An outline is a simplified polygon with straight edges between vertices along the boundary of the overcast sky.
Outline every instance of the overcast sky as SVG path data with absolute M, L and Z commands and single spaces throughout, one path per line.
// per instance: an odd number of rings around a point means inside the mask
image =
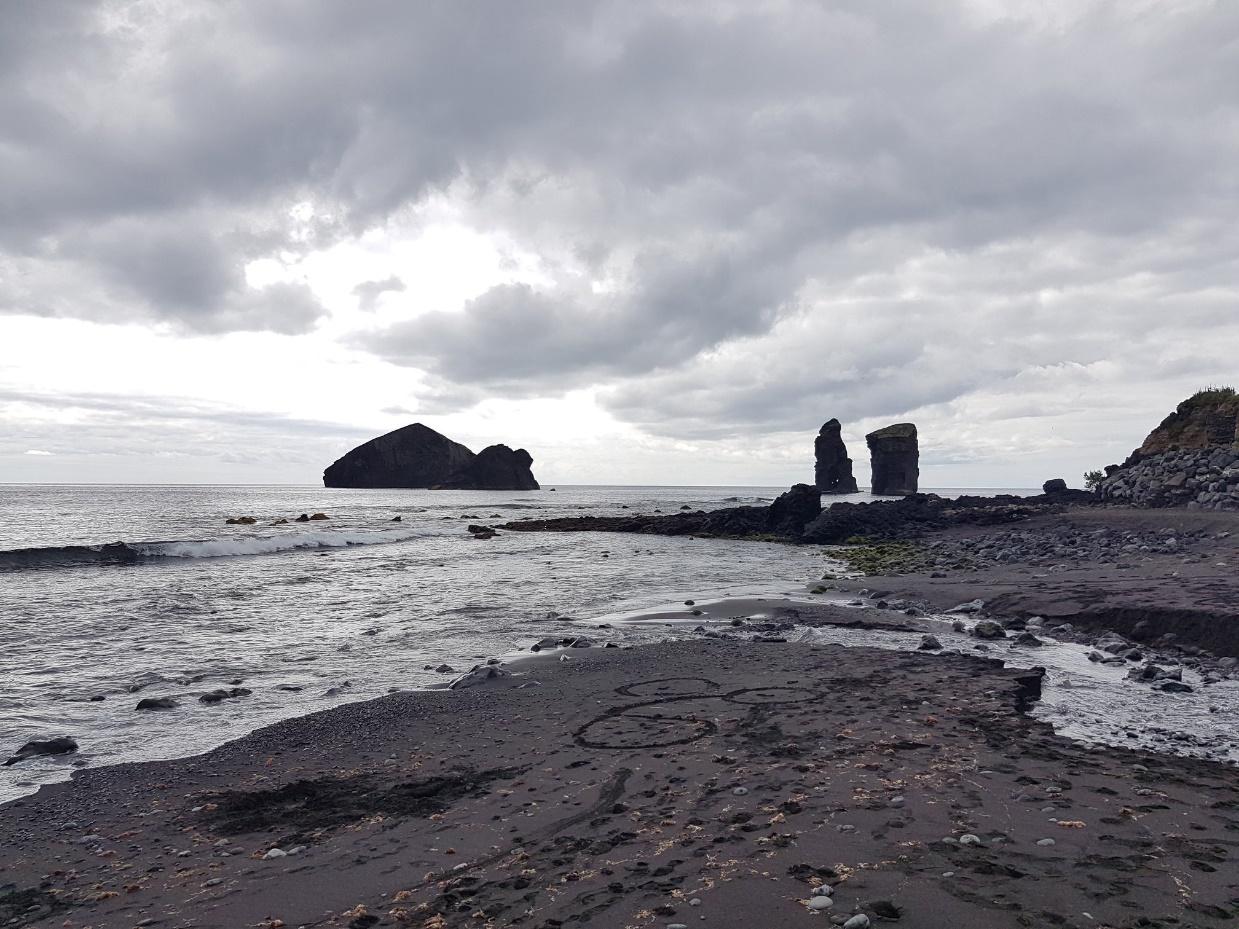
M 868 477 L 863 433 L 898 420 L 920 426 L 923 486 L 1029 486 L 1122 459 L 1178 401 L 1200 387 L 1239 379 L 1239 3 L 1162 0 L 854 0 L 807 2 L 269 0 L 222 2 L 40 0 L 0 5 L 0 481 L 319 482 L 322 468 L 360 440 L 417 420 L 475 448 L 500 441 L 529 448 L 543 483 L 783 484 L 812 478 L 812 439 L 825 419 L 839 417 L 863 486 Z

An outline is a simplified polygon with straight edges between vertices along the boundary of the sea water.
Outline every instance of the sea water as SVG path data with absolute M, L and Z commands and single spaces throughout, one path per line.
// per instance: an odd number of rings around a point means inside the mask
M 445 683 L 454 674 L 492 656 L 513 654 L 546 636 L 581 635 L 628 645 L 692 634 L 686 624 L 618 623 L 596 630 L 600 618 L 725 597 L 805 597 L 824 572 L 839 569 L 821 547 L 626 534 L 502 532 L 492 540 L 475 540 L 465 527 L 527 518 L 650 513 L 769 503 L 781 487 L 559 487 L 534 493 L 225 486 L 0 486 L 0 758 L 32 739 L 70 735 L 81 745 L 78 753 L 0 768 L 0 800 L 28 793 L 80 766 L 168 758 L 198 753 L 280 719 L 398 690 Z M 211 705 L 198 700 L 206 691 L 244 687 L 250 694 Z M 164 711 L 136 711 L 139 699 L 171 696 L 178 706 Z M 866 645 L 871 635 L 813 632 Z M 1062 718 L 1073 715 L 1070 694 L 1052 705 Z M 227 518 L 254 516 L 254 525 L 226 525 Z M 318 512 L 330 519 L 297 523 L 296 516 Z

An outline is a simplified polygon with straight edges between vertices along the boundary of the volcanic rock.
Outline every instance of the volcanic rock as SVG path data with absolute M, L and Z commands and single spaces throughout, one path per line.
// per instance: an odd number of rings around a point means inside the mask
M 806 525 L 818 517 L 822 510 L 820 493 L 817 487 L 801 483 L 795 485 L 773 501 L 769 508 L 767 520 L 767 530 L 776 534 L 796 538 L 800 537 Z
M 871 492 L 876 495 L 897 495 L 904 496 L 917 493 L 919 474 L 919 451 L 916 426 L 910 423 L 903 423 L 889 426 L 866 435 L 866 441 L 870 451 L 872 473 Z
M 4 762 L 4 766 L 11 766 L 23 760 L 33 757 L 64 754 L 77 751 L 78 743 L 71 737 L 63 736 L 47 740 L 36 740 L 25 743 L 14 755 Z
M 835 494 L 847 494 L 859 492 L 852 470 L 852 461 L 847 455 L 846 447 L 841 437 L 841 425 L 839 420 L 832 418 L 823 425 L 815 441 L 815 483 L 820 493 Z
M 1048 480 L 1042 484 L 1042 489 L 1045 494 L 1064 492 L 1069 489 L 1065 480 L 1060 478 Z
M 517 490 L 536 490 L 539 486 L 531 473 L 532 457 L 525 449 L 512 450 L 505 445 L 492 445 L 478 454 L 420 423 L 415 423 L 363 443 L 340 458 L 324 471 L 324 484 L 328 487 L 368 488 L 431 488 Z
M 503 444 L 496 444 L 486 448 L 476 455 L 470 464 L 450 479 L 437 485 L 440 489 L 480 489 L 537 490 L 540 486 L 531 473 L 532 457 L 524 448 L 514 450 Z

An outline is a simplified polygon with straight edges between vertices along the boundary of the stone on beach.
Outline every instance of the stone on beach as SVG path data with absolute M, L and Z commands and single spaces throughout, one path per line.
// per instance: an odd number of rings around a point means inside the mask
M 918 650 L 926 651 L 935 650 L 940 650 L 942 646 L 939 640 L 931 634 L 926 634 L 922 636 L 920 644 L 918 646 Z
M 492 665 L 478 665 L 449 683 L 449 689 L 458 690 L 480 685 L 499 679 L 511 677 L 511 671 Z
M 971 631 L 971 635 L 977 638 L 986 639 L 994 639 L 1005 638 L 1006 632 L 999 623 L 989 620 L 982 620 L 974 625 Z

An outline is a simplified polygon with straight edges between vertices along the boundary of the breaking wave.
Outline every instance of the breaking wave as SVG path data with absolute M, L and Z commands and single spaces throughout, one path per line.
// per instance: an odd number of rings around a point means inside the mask
M 188 559 L 262 555 L 296 550 L 329 549 L 407 541 L 426 534 L 425 530 L 403 529 L 399 530 L 344 530 L 288 533 L 270 536 L 252 536 L 210 540 L 151 541 L 17 549 L 0 551 L 0 572 L 108 564 L 125 565 L 165 559 Z

